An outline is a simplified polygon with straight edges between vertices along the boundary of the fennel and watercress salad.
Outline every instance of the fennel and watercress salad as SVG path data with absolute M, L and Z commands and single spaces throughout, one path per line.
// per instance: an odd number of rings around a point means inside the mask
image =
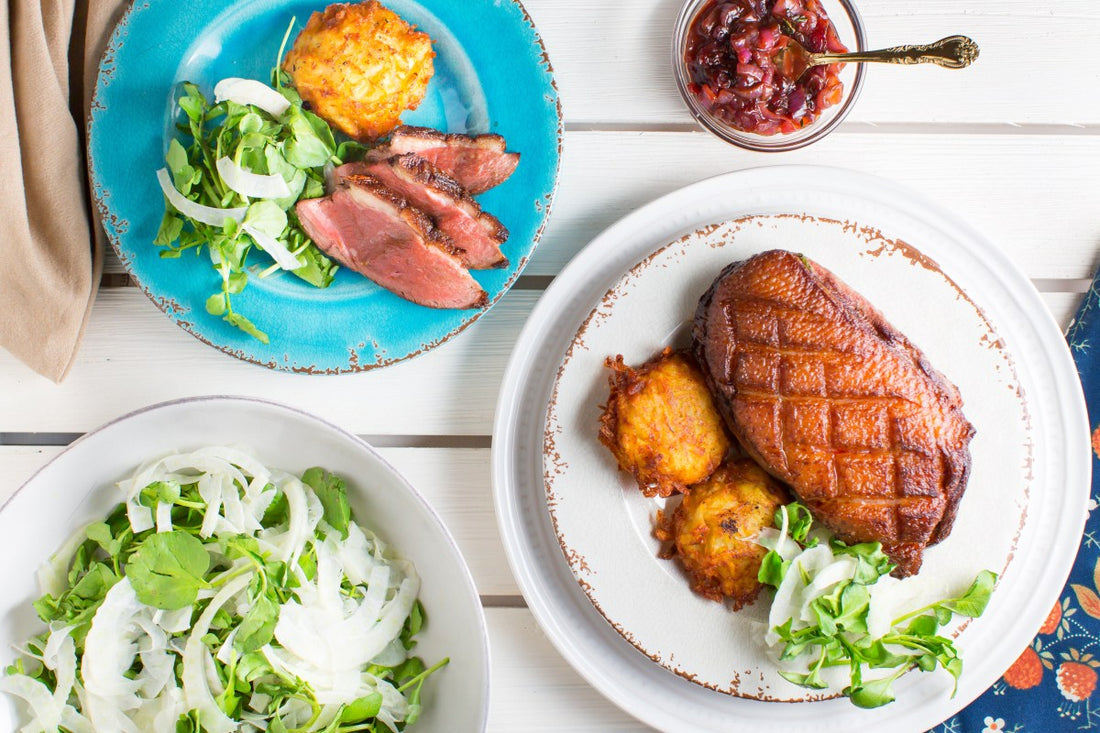
M 768 549 L 758 575 L 759 582 L 775 588 L 765 642 L 778 651 L 781 668 L 779 674 L 792 683 L 815 690 L 830 687 L 821 674 L 830 667 L 847 667 L 851 682 L 842 691 L 858 707 L 873 708 L 894 701 L 893 683 L 912 667 L 931 672 L 939 666 L 952 676 L 956 684 L 964 666 L 951 638 L 938 633 L 955 615 L 972 618 L 982 615 L 987 605 L 998 575 L 988 570 L 981 571 L 964 594 L 895 616 L 896 608 L 888 595 L 899 581 L 888 576 L 895 566 L 883 552 L 880 543 L 847 544 L 812 529 L 813 520 L 808 508 L 796 502 L 778 508 L 774 518 L 775 527 L 762 530 L 756 542 Z M 884 676 L 868 670 L 888 670 Z
M 200 254 L 205 247 L 221 285 L 205 302 L 206 311 L 264 343 L 269 343 L 267 333 L 232 306 L 231 296 L 242 292 L 248 281 L 250 268 L 260 279 L 284 269 L 316 288 L 327 288 L 339 267 L 310 240 L 294 212 L 296 201 L 324 196 L 325 171 L 361 156 L 366 147 L 349 139 L 337 144 L 332 129 L 323 119 L 305 109 L 287 74 L 278 67 L 295 21 L 291 21 L 272 72 L 272 86 L 251 79 L 227 78 L 215 85 L 213 104 L 195 84 L 184 82 L 178 104 L 184 118 L 177 126 L 184 139 L 172 138 L 166 156 L 166 166 L 157 171 L 157 179 L 166 200 L 165 213 L 153 244 L 164 247 L 159 256 L 178 259 L 188 249 Z M 245 267 L 254 247 L 263 251 L 274 261 L 268 266 Z
M 32 714 L 25 731 L 227 733 L 238 731 L 353 733 L 395 733 L 414 723 L 421 710 L 421 686 L 447 659 L 428 667 L 411 653 L 426 616 L 417 598 L 420 581 L 412 564 L 398 557 L 351 516 L 344 480 L 320 468 L 310 468 L 300 477 L 262 465 L 251 453 L 237 447 L 207 447 L 188 454 L 172 454 L 142 465 L 132 477 L 119 483 L 123 502 L 103 520 L 79 530 L 39 573 L 44 594 L 33 606 L 48 628 L 25 644 L 21 657 L 0 676 L 0 690 L 23 700 Z

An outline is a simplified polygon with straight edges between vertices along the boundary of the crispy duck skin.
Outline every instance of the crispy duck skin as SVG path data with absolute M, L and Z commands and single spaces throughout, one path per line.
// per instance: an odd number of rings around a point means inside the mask
M 479 204 L 455 181 L 426 160 L 413 153 L 409 153 L 374 162 L 353 162 L 341 166 L 334 171 L 334 177 L 338 180 L 348 175 L 359 174 L 373 175 L 387 187 L 432 218 L 434 225 L 462 251 L 458 255 L 463 264 L 471 269 L 505 268 L 509 262 L 500 249 L 508 236 L 508 231 L 497 218 L 482 210 Z
M 823 267 L 791 252 L 772 250 L 726 267 L 700 301 L 693 327 L 693 348 L 726 422 L 745 449 L 773 475 L 790 486 L 815 517 L 848 543 L 878 541 L 897 566 L 893 574 L 902 577 L 919 572 L 925 547 L 948 537 L 966 484 L 970 467 L 969 443 L 975 431 L 963 414 L 959 391 L 929 364 L 924 354 L 896 329 L 867 301 Z
M 507 152 L 504 138 L 496 134 L 466 135 L 442 132 L 429 128 L 403 125 L 395 129 L 388 142 L 371 150 L 367 157 L 369 163 L 408 153 L 416 153 L 450 176 L 470 194 L 480 194 L 500 184 L 512 175 L 521 159 L 519 153 Z

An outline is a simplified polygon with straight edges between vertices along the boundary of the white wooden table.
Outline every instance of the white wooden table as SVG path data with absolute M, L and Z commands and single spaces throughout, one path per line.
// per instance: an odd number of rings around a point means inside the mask
M 565 663 L 539 630 L 509 571 L 494 520 L 489 473 L 492 417 L 502 372 L 519 330 L 547 283 L 598 232 L 639 205 L 691 182 L 723 172 L 761 165 L 808 163 L 842 166 L 890 177 L 966 217 L 1000 247 L 1031 277 L 1057 321 L 1066 326 L 1100 255 L 1100 68 L 1073 63 L 1068 54 L 1074 47 L 1092 48 L 1100 37 L 1100 4 L 1092 0 L 859 0 L 871 46 L 929 41 L 954 33 L 967 33 L 982 45 L 978 64 L 961 73 L 932 68 L 872 68 L 861 98 L 845 125 L 822 142 L 793 153 L 773 155 L 741 152 L 696 129 L 679 100 L 670 69 L 669 34 L 681 0 L 525 0 L 554 64 L 567 125 L 559 188 L 548 228 L 523 278 L 480 322 L 433 352 L 374 373 L 326 377 L 270 372 L 212 350 L 174 325 L 129 281 L 111 257 L 77 363 L 64 384 L 54 385 L 0 351 L 0 502 L 71 440 L 111 419 L 150 403 L 192 395 L 239 394 L 278 400 L 323 416 L 369 440 L 429 498 L 454 533 L 474 573 L 488 617 L 493 667 L 491 731 L 647 730 L 644 726 L 605 700 Z

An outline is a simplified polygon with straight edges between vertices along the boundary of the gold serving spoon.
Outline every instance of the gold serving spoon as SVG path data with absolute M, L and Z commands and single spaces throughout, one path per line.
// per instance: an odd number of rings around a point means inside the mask
M 778 52 L 777 66 L 784 78 L 796 81 L 811 67 L 826 64 L 850 62 L 872 62 L 910 65 L 924 63 L 931 63 L 947 68 L 962 68 L 971 64 L 979 56 L 979 46 L 967 36 L 955 35 L 928 44 L 899 46 L 879 50 L 843 53 L 811 53 L 792 37 L 787 36 L 785 45 Z

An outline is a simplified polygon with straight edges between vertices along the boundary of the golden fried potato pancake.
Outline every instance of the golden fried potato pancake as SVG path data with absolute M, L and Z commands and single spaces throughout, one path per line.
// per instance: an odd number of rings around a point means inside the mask
M 283 61 L 283 68 L 291 77 L 298 92 L 318 115 L 353 138 L 371 140 L 387 134 L 397 126 L 403 111 L 416 108 L 422 100 L 434 71 L 432 43 L 428 35 L 417 31 L 397 15 L 374 0 L 355 4 L 334 4 L 312 15 Z
M 623 357 L 608 358 L 610 395 L 601 418 L 600 440 L 611 450 L 621 469 L 632 473 L 646 496 L 668 496 L 706 479 L 721 463 L 729 449 L 730 443 L 702 374 L 690 354 L 666 349 L 661 355 L 636 370 L 624 364 Z
M 762 528 L 771 526 L 776 508 L 788 501 L 782 488 L 765 472 L 749 459 L 736 459 L 721 465 L 707 481 L 692 487 L 672 514 L 659 514 L 656 537 L 672 543 L 668 554 L 678 556 L 690 577 L 693 590 L 706 598 L 717 601 L 729 599 L 735 611 L 753 601 L 761 588 L 757 575 L 766 550 L 752 541 Z

